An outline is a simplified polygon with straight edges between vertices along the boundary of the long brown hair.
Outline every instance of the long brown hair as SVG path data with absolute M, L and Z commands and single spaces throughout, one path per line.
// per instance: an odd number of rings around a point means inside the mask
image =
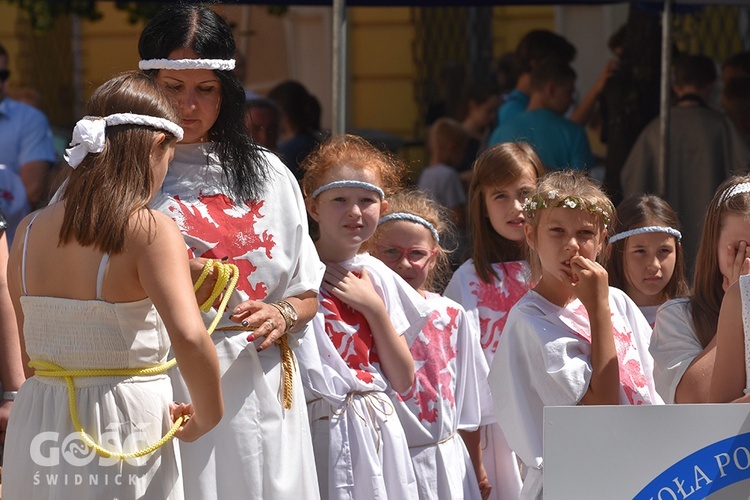
M 168 132 L 141 125 L 118 125 L 106 127 L 104 150 L 99 153 L 89 153 L 75 169 L 71 169 L 62 193 L 62 199 L 65 204 L 65 212 L 59 235 L 59 244 L 64 245 L 72 240 L 83 246 L 93 246 L 104 253 L 117 254 L 124 250 L 126 233 L 130 218 L 134 213 L 148 205 L 152 196 L 153 178 L 151 167 L 151 151 L 158 132 L 164 133 L 168 137 L 160 145 L 165 148 L 172 143 L 174 136 Z M 99 87 L 93 94 L 86 107 L 86 115 L 105 117 L 112 114 L 126 112 L 163 118 L 178 123 L 179 118 L 169 99 L 151 77 L 137 72 L 127 72 L 114 77 Z
M 525 242 L 519 243 L 506 239 L 494 230 L 487 215 L 487 209 L 484 198 L 485 191 L 494 187 L 508 185 L 525 176 L 531 176 L 535 182 L 544 174 L 543 164 L 532 148 L 525 142 L 497 144 L 483 152 L 475 161 L 472 179 L 469 187 L 468 206 L 468 219 L 472 242 L 472 258 L 478 277 L 486 283 L 491 283 L 496 276 L 491 264 L 524 259 Z
M 644 194 L 629 197 L 619 204 L 617 208 L 617 220 L 614 230 L 615 234 L 642 227 L 651 226 L 661 226 L 680 230 L 680 224 L 677 214 L 667 202 L 657 196 Z M 675 238 L 675 266 L 671 279 L 660 293 L 660 300 L 665 301 L 675 298 L 688 296 L 690 292 L 685 276 L 684 267 L 684 253 L 680 241 Z M 624 256 L 627 238 L 612 243 L 607 265 L 610 286 L 624 289 L 627 279 L 625 271 Z
M 717 245 L 727 214 L 737 214 L 743 216 L 750 216 L 750 193 L 741 192 L 736 194 L 728 193 L 731 188 L 742 183 L 750 183 L 750 176 L 736 176 L 729 179 L 719 186 L 709 206 L 704 223 L 696 264 L 693 287 L 693 294 L 690 301 L 692 318 L 697 338 L 705 348 L 715 336 L 721 304 L 724 294 L 723 285 L 723 277 L 719 268 Z

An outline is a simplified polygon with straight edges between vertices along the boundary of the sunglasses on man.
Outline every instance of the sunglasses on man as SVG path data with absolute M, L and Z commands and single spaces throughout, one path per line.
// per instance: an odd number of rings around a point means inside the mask
M 0 70 L 0 81 L 4 82 L 5 81 L 10 77 L 10 70 L 6 69 L 2 69 L 4 70 Z

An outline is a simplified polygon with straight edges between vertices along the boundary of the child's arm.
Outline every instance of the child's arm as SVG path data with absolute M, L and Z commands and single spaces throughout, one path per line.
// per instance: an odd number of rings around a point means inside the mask
M 414 362 L 405 340 L 402 336 L 397 333 L 391 321 L 383 301 L 374 288 L 366 270 L 363 268 L 359 278 L 338 264 L 328 264 L 321 287 L 357 311 L 363 314 L 370 327 L 384 374 L 395 391 L 399 393 L 405 392 L 411 387 L 414 377 Z
M 139 279 L 143 288 L 156 307 L 168 331 L 177 362 L 190 394 L 192 404 L 180 406 L 180 410 L 171 409 L 173 415 L 192 413 L 192 417 L 176 432 L 176 437 L 186 441 L 193 441 L 213 428 L 220 420 L 223 414 L 223 405 L 218 360 L 213 343 L 208 335 L 199 311 L 193 287 L 184 241 L 177 227 L 169 217 L 157 212 L 150 212 L 154 220 L 147 220 L 150 216 L 143 212 L 140 221 L 135 222 L 132 240 L 128 242 L 128 252 L 134 252 Z
M 710 378 L 710 389 L 708 402 L 729 402 L 743 397 L 746 381 L 745 361 L 744 332 L 742 316 L 742 302 L 739 283 L 735 282 L 728 289 L 723 299 L 718 324 L 717 332 L 714 338 L 716 344 L 713 371 Z
M 492 491 L 492 487 L 489 483 L 485 467 L 483 466 L 480 429 L 472 431 L 458 430 L 464 442 L 472 463 L 479 487 L 482 499 L 487 500 Z
M 697 356 L 693 360 L 685 371 L 678 384 L 675 390 L 674 402 L 678 404 L 703 403 L 708 402 L 711 382 L 711 373 L 715 364 L 717 336 L 714 337 L 702 352 Z
M 609 304 L 608 274 L 602 266 L 595 262 L 580 256 L 575 256 L 570 262 L 573 273 L 574 282 L 573 286 L 574 292 L 586 309 L 589 315 L 591 335 L 591 364 L 592 370 L 588 390 L 580 400 L 580 404 L 587 405 L 619 405 L 620 384 L 618 360 L 612 330 L 611 314 Z

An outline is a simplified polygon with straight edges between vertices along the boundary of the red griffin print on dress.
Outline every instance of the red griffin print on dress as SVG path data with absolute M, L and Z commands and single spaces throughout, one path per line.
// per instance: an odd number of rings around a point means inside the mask
M 325 324 L 325 329 L 328 336 L 341 357 L 357 378 L 368 384 L 373 382 L 376 370 L 371 364 L 379 362 L 370 328 L 364 316 L 347 305 L 337 298 L 321 290 L 320 302 L 324 310 Z
M 613 336 L 617 354 L 619 370 L 620 383 L 630 405 L 641 405 L 646 402 L 638 389 L 644 389 L 648 384 L 642 368 L 636 347 L 632 341 L 632 332 L 621 323 L 616 316 L 612 313 Z M 567 318 L 561 318 L 565 324 L 571 328 L 575 334 L 590 343 L 590 330 Z M 574 313 L 584 319 L 586 325 L 590 325 L 587 309 L 580 303 Z
M 261 300 L 267 296 L 267 285 L 262 282 L 253 286 L 251 279 L 252 274 L 257 268 L 250 259 L 251 255 L 255 250 L 264 249 L 266 258 L 272 259 L 271 251 L 275 244 L 273 235 L 266 230 L 261 235 L 255 232 L 255 222 L 265 216 L 260 213 L 265 201 L 244 202 L 245 207 L 236 205 L 232 200 L 223 194 L 209 195 L 201 195 L 196 203 L 182 202 L 178 196 L 173 197 L 179 208 L 170 207 L 173 217 L 183 233 L 189 237 L 185 239 L 190 246 L 190 257 L 200 257 L 218 259 L 229 256 L 231 262 L 239 267 L 241 279 L 236 287 L 253 300 Z M 208 248 L 201 253 L 189 240 L 197 240 Z
M 455 343 L 457 339 L 457 319 L 459 312 L 456 308 L 450 308 L 445 309 L 450 322 L 442 326 L 441 311 L 433 311 L 424 328 L 410 348 L 415 364 L 415 380 L 409 392 L 398 397 L 402 401 L 413 401 L 419 409 L 418 419 L 427 423 L 436 423 L 440 406 L 439 400 L 447 400 L 453 408 L 455 404 L 453 389 L 455 377 L 455 370 L 451 370 L 451 362 L 456 358 Z M 440 392 L 438 397 L 438 388 Z
M 525 265 L 520 262 L 510 262 L 492 266 L 500 278 L 489 284 L 478 279 L 469 283 L 472 294 L 476 296 L 480 323 L 481 336 L 480 340 L 482 349 L 492 356 L 496 350 L 510 310 L 526 293 L 530 289 L 530 285 L 525 277 L 526 271 Z

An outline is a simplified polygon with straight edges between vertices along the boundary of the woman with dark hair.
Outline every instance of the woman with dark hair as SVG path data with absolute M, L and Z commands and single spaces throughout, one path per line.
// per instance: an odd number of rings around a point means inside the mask
M 244 91 L 233 71 L 235 44 L 229 25 L 211 9 L 194 5 L 174 5 L 163 10 L 145 27 L 139 42 L 140 68 L 151 74 L 171 94 L 181 114 L 185 137 L 176 150 L 161 192 L 152 205 L 175 219 L 181 231 L 190 256 L 194 280 L 199 276 L 206 259 L 224 259 L 239 266 L 241 277 L 229 303 L 233 315 L 221 319 L 212 337 L 219 356 L 226 417 L 200 442 L 181 447 L 186 498 L 204 499 L 259 498 L 268 499 L 315 498 L 319 496 L 304 395 L 290 347 L 298 345 L 305 324 L 317 311 L 317 290 L 322 278 L 322 267 L 308 233 L 306 213 L 297 182 L 278 158 L 252 143 L 244 123 Z M 176 396 L 187 397 L 180 373 L 172 373 Z M 208 322 L 215 316 L 214 311 L 203 317 Z M 207 297 L 204 284 L 197 294 Z

